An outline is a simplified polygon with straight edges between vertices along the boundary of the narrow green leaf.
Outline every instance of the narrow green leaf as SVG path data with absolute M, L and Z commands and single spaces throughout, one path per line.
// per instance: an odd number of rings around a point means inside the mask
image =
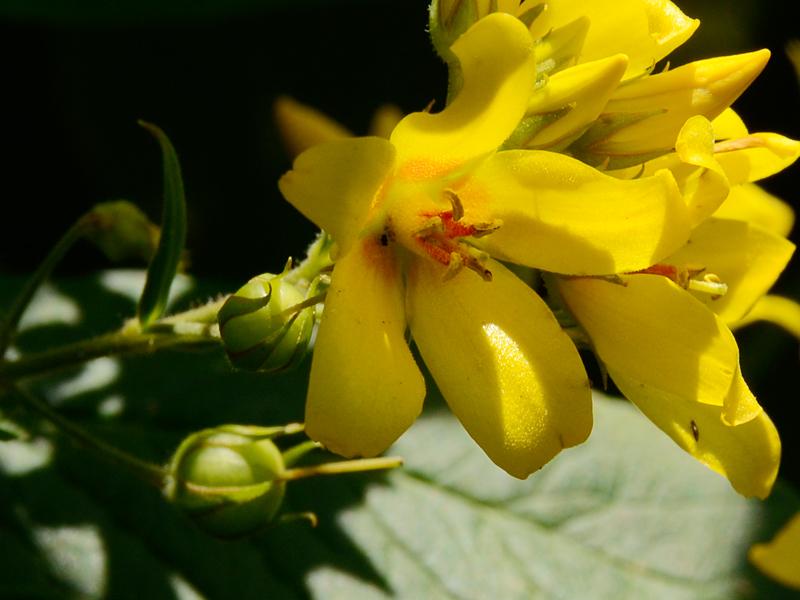
M 138 311 L 139 320 L 144 328 L 163 315 L 167 303 L 170 287 L 177 271 L 186 240 L 186 209 L 184 191 L 179 162 L 175 150 L 165 133 L 155 125 L 139 120 L 140 125 L 151 133 L 160 144 L 163 156 L 164 200 L 161 233 L 158 247 L 148 269 L 146 283 L 139 302 Z

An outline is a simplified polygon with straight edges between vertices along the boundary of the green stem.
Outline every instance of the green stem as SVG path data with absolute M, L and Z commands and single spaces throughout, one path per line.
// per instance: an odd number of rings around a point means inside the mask
M 402 465 L 402 459 L 398 457 L 381 457 L 377 458 L 369 458 L 327 463 L 306 467 L 291 468 L 284 471 L 280 478 L 282 480 L 287 481 L 322 475 L 336 475 L 346 473 L 350 473 L 389 469 L 398 467 Z
M 97 217 L 91 212 L 82 217 L 62 236 L 27 282 L 14 301 L 0 327 L 0 358 L 4 356 L 15 335 L 20 319 L 42 282 L 48 278 L 56 264 L 60 261 L 71 246 L 83 236 L 97 227 L 98 223 Z
M 333 264 L 330 258 L 330 248 L 332 244 L 331 238 L 326 232 L 322 231 L 316 239 L 309 247 L 307 251 L 307 257 L 298 266 L 293 269 L 285 276 L 284 280 L 290 283 L 296 284 L 304 281 L 307 285 L 315 279 L 323 269 Z
M 218 344 L 219 340 L 208 333 L 176 335 L 175 333 L 141 332 L 132 332 L 120 331 L 99 336 L 88 340 L 84 340 L 58 348 L 26 356 L 16 361 L 0 362 L 0 378 L 11 381 L 42 374 L 83 363 L 94 358 L 124 354 L 140 354 L 151 353 L 166 348 L 178 346 L 200 346 Z
M 14 387 L 13 392 L 31 409 L 39 414 L 53 424 L 65 435 L 79 445 L 96 452 L 108 460 L 132 471 L 140 478 L 146 482 L 160 488 L 167 474 L 165 470 L 159 466 L 142 460 L 96 438 L 55 411 L 44 401 L 20 387 Z

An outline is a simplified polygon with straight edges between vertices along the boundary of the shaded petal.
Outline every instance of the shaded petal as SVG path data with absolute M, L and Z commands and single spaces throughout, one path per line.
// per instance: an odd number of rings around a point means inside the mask
M 740 320 L 773 285 L 793 254 L 794 245 L 782 237 L 743 221 L 711 218 L 692 231 L 689 243 L 663 262 L 678 266 L 692 265 L 705 268 L 708 273 L 716 274 L 728 287 L 727 293 L 719 298 L 706 294 L 696 294 L 697 299 L 705 304 L 727 323 Z
M 800 341 L 800 304 L 791 299 L 774 295 L 766 295 L 759 299 L 749 313 L 742 319 L 731 324 L 731 329 L 737 329 L 758 321 L 765 321 L 780 326 Z
M 617 0 L 611 4 L 594 0 L 548 0 L 544 19 L 537 19 L 532 26 L 532 31 L 537 37 L 545 33 L 547 29 L 560 27 L 581 17 L 588 17 L 591 23 L 581 55 L 581 62 L 594 60 L 618 53 L 627 54 L 631 59 L 626 73 L 630 76 L 640 74 L 651 67 L 689 38 L 699 25 L 699 21 L 686 17 L 675 4 L 666 0 Z
M 727 198 L 714 214 L 715 217 L 746 221 L 784 237 L 788 236 L 794 223 L 794 212 L 789 204 L 755 184 L 743 184 L 732 187 Z
M 688 238 L 690 228 L 687 208 L 671 175 L 666 170 L 651 177 L 625 181 L 608 176 L 572 158 L 554 152 L 520 150 L 500 152 L 483 162 L 457 191 L 469 222 L 501 219 L 503 224 L 497 231 L 481 240 L 482 246 L 495 257 L 529 266 L 566 274 L 608 274 L 645 268 L 679 248 Z
M 465 269 L 451 280 L 443 281 L 444 269 L 429 261 L 417 260 L 409 274 L 408 295 L 409 317 L 412 333 L 421 354 L 449 405 L 470 434 L 494 462 L 515 477 L 524 478 L 554 457 L 562 448 L 579 444 L 588 437 L 592 424 L 591 394 L 581 360 L 573 344 L 563 332 L 545 303 L 529 288 L 498 262 L 491 261 L 488 265 L 495 277 L 489 284 Z
M 787 586 L 800 590 L 800 511 L 784 526 L 770 542 L 753 545 L 748 554 L 749 560 L 767 576 Z
M 777 431 L 765 412 L 760 411 L 755 418 L 735 426 L 726 425 L 721 418 L 721 409 L 666 394 L 661 390 L 653 388 L 642 388 L 637 382 L 622 372 L 609 368 L 609 374 L 626 397 L 630 400 L 657 426 L 668 435 L 683 449 L 699 461 L 727 478 L 735 490 L 744 496 L 764 498 L 769 494 L 776 478 L 780 460 L 781 446 Z
M 536 74 L 533 55 L 533 42 L 525 26 L 516 18 L 504 13 L 497 13 L 480 20 L 456 41 L 451 49 L 459 59 L 465 82 L 457 97 L 442 112 L 435 114 L 420 112 L 409 114 L 398 124 L 390 137 L 398 152 L 399 176 L 410 179 L 430 179 L 446 174 L 470 160 L 493 151 L 510 135 L 522 117 L 534 88 Z
M 774 133 L 755 133 L 742 138 L 728 140 L 717 145 L 715 156 L 725 171 L 732 185 L 757 181 L 779 172 L 794 163 L 800 156 L 800 142 Z
M 425 393 L 424 381 L 405 341 L 406 325 L 400 271 L 391 252 L 371 241 L 357 243 L 350 252 L 336 263 L 313 355 L 306 410 L 306 434 L 332 451 L 345 456 L 373 456 L 385 450 L 409 427 L 420 413 Z
M 383 139 L 367 137 L 337 140 L 315 146 L 301 154 L 294 162 L 293 169 L 280 178 L 279 187 L 285 198 L 296 208 L 319 227 L 329 232 L 345 253 L 363 225 L 374 198 L 393 167 L 395 152 L 391 144 Z
M 284 144 L 290 157 L 294 158 L 307 149 L 321 143 L 341 138 L 351 137 L 352 133 L 342 126 L 322 113 L 287 96 L 281 96 L 274 103 L 274 116 Z
M 370 123 L 369 131 L 369 135 L 388 139 L 396 126 L 402 119 L 404 115 L 400 108 L 392 104 L 383 104 L 374 113 Z
M 558 288 L 567 307 L 589 336 L 596 352 L 610 372 L 624 374 L 626 380 L 644 393 L 683 402 L 695 402 L 722 407 L 738 368 L 738 347 L 728 328 L 710 311 L 687 292 L 665 277 L 647 274 L 623 276 L 623 283 L 614 283 L 600 279 L 586 278 L 558 278 Z

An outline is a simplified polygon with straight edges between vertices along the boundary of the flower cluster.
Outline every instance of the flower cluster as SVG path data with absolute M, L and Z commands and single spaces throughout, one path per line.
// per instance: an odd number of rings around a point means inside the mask
M 706 60 L 655 73 L 652 67 L 692 34 L 698 25 L 669 1 L 627 0 L 614 3 L 440 0 L 431 6 L 431 37 L 450 70 L 449 104 L 440 112 L 413 112 L 388 129 L 384 118 L 376 136 L 357 138 L 307 108 L 283 99 L 277 115 L 292 149 L 301 154 L 279 184 L 284 197 L 336 241 L 335 263 L 314 350 L 306 410 L 306 432 L 331 450 L 349 457 L 382 453 L 420 414 L 426 383 L 408 344 L 408 334 L 453 412 L 490 458 L 509 473 L 524 479 L 563 449 L 584 442 L 593 427 L 590 385 L 577 346 L 588 347 L 623 394 L 689 454 L 724 476 L 743 495 L 765 497 L 774 483 L 781 451 L 777 431 L 741 377 L 737 344 L 730 330 L 758 309 L 762 318 L 783 319 L 786 311 L 765 296 L 795 249 L 785 238 L 792 221 L 792 211 L 753 183 L 790 165 L 800 154 L 800 143 L 772 133 L 750 133 L 729 107 L 766 65 L 768 50 Z M 533 286 L 516 275 L 521 267 L 537 275 Z

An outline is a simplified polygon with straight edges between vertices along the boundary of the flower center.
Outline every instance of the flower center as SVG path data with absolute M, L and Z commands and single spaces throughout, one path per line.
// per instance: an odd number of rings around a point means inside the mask
M 436 261 L 447 268 L 444 276 L 447 280 L 459 273 L 465 267 L 473 271 L 487 281 L 491 281 L 492 273 L 486 266 L 488 255 L 470 244 L 470 238 L 477 238 L 493 233 L 502 223 L 498 220 L 487 222 L 471 222 L 465 218 L 464 210 L 458 195 L 451 190 L 446 189 L 440 193 L 442 208 L 434 208 L 428 195 L 415 194 L 398 197 L 388 210 L 384 229 L 380 234 L 378 240 L 381 245 L 387 245 L 392 241 L 396 241 L 417 255 Z M 449 208 L 443 208 L 445 202 L 449 203 Z

